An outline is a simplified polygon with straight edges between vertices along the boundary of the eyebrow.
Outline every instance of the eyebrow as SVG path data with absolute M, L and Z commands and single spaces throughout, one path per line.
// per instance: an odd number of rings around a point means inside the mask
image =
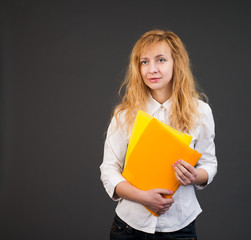
M 167 57 L 165 55 L 161 54 L 158 55 L 153 58 L 163 57 Z M 148 59 L 148 57 L 141 57 L 143 58 L 139 58 L 142 59 Z

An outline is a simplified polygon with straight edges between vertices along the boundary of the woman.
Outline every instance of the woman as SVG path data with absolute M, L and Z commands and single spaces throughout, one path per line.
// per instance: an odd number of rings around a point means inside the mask
M 189 57 L 182 42 L 177 35 L 169 31 L 153 30 L 144 34 L 136 43 L 132 51 L 126 77 L 122 87 L 125 86 L 125 93 L 121 103 L 115 108 L 113 117 L 109 126 L 104 148 L 104 158 L 101 167 L 101 179 L 107 192 L 112 199 L 118 202 L 116 213 L 110 233 L 110 239 L 149 239 L 153 236 L 157 239 L 197 239 L 195 229 L 195 220 L 198 215 L 202 211 L 196 197 L 194 188 L 202 189 L 212 181 L 217 171 L 217 162 L 215 154 L 214 135 L 214 120 L 209 105 L 201 100 L 202 95 L 197 92 L 194 79 L 190 69 Z M 148 191 L 143 191 L 134 187 L 121 176 L 130 133 L 136 114 L 139 108 L 147 113 L 178 130 L 188 133 L 193 137 L 190 147 L 203 154 L 195 167 L 182 160 L 177 161 L 173 166 L 177 179 L 181 185 L 172 198 L 163 198 L 164 194 L 172 194 L 171 189 L 152 189 Z M 145 207 L 157 213 L 158 218 L 151 214 Z

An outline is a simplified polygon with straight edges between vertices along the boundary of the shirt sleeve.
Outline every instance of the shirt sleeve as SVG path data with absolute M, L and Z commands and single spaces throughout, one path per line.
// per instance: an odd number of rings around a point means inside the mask
M 202 124 L 200 127 L 200 133 L 198 139 L 198 140 L 195 145 L 195 150 L 196 150 L 202 154 L 202 156 L 196 165 L 196 169 L 201 168 L 207 171 L 208 175 L 208 179 L 207 184 L 203 185 L 195 185 L 196 188 L 200 190 L 204 188 L 209 184 L 211 183 L 213 179 L 217 172 L 217 159 L 215 153 L 215 146 L 214 142 L 215 134 L 215 128 L 213 116 L 212 111 L 208 104 L 204 103 L 205 109 L 202 118 L 203 119 Z
M 115 198 L 114 193 L 115 187 L 122 181 L 126 181 L 124 177 L 121 175 L 123 168 L 124 162 L 127 146 L 127 139 L 125 134 L 120 123 L 117 129 L 116 125 L 117 125 L 115 117 L 113 117 L 107 131 L 106 139 L 104 145 L 104 150 L 103 161 L 100 167 L 101 175 L 101 181 L 102 181 L 106 191 L 111 198 L 115 201 L 121 200 L 119 198 Z

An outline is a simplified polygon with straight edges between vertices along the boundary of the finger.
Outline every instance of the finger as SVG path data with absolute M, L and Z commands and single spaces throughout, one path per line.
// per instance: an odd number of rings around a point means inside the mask
M 171 206 L 167 207 L 166 207 L 162 210 L 167 211 L 169 210 Z
M 187 169 L 187 172 L 188 170 L 191 174 L 195 174 L 196 172 L 195 168 L 191 165 L 185 161 L 180 159 L 180 160 L 177 161 L 181 164 L 181 165 Z
M 191 165 L 182 160 L 179 160 L 179 164 L 176 164 L 176 165 L 180 170 L 186 177 L 188 181 L 187 184 L 189 184 L 195 181 L 195 180 L 197 176 L 197 170 Z M 179 176 L 184 180 L 182 181 L 186 180 L 185 181 L 187 180 L 182 177 L 183 176 Z M 189 168 L 184 167 L 183 163 L 184 164 Z
M 166 207 L 158 210 L 158 214 L 163 214 L 170 209 L 170 207 Z
M 163 210 L 167 210 L 173 205 L 171 204 L 167 204 L 165 205 L 160 209 Z
M 155 189 L 157 193 L 158 192 L 160 194 L 166 195 L 170 195 L 174 193 L 173 192 L 172 190 L 164 189 Z
M 174 166 L 175 170 L 179 177 L 179 178 L 184 182 L 180 184 L 185 185 L 191 184 L 194 180 L 196 176 L 194 176 L 189 172 L 188 172 L 186 168 L 185 168 L 180 164 L 176 164 L 178 163 L 174 164 Z
M 171 207 L 174 202 L 175 201 L 171 200 L 169 201 L 161 204 L 162 209 L 163 208 L 167 208 Z
M 181 176 L 182 179 L 182 176 L 183 175 L 187 178 L 190 179 L 192 175 L 191 172 L 188 171 L 187 168 L 186 168 L 181 164 L 179 164 L 175 166 L 179 169 L 182 175 L 179 175 Z
M 165 199 L 167 204 L 173 204 L 174 203 L 174 199 L 172 198 L 167 198 Z
M 183 181 L 186 177 L 182 171 L 181 172 L 181 167 L 177 166 L 179 165 L 177 164 L 175 165 L 174 166 L 175 172 L 178 174 L 179 178 L 183 179 Z M 184 169 L 183 171 L 185 171 Z
M 179 183 L 184 186 L 186 185 L 184 181 L 181 179 L 177 173 L 176 171 L 175 174 L 175 175 Z
M 172 205 L 173 204 L 167 204 L 169 205 L 165 206 L 160 209 L 159 210 L 158 212 L 162 214 L 169 210 Z
M 165 214 L 165 211 L 160 211 L 156 213 L 159 215 Z
M 165 214 L 165 212 L 169 210 L 170 209 L 166 210 L 163 210 L 158 212 L 158 215 Z

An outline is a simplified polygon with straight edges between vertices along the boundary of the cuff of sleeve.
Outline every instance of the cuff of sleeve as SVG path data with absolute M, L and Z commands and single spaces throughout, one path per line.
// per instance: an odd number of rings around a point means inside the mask
M 127 180 L 122 176 L 121 175 L 119 176 L 114 176 L 108 187 L 106 189 L 107 192 L 110 197 L 111 198 L 115 201 L 118 201 L 122 199 L 120 198 L 119 198 L 115 196 L 114 197 L 115 189 L 115 188 L 120 182 L 125 181 Z
M 214 174 L 213 175 L 213 170 L 208 166 L 204 166 L 202 167 L 198 167 L 197 169 L 201 168 L 205 170 L 206 172 L 207 170 L 208 176 L 208 180 L 206 184 L 202 185 L 195 185 L 196 189 L 201 190 L 202 190 L 208 185 L 212 182 Z

